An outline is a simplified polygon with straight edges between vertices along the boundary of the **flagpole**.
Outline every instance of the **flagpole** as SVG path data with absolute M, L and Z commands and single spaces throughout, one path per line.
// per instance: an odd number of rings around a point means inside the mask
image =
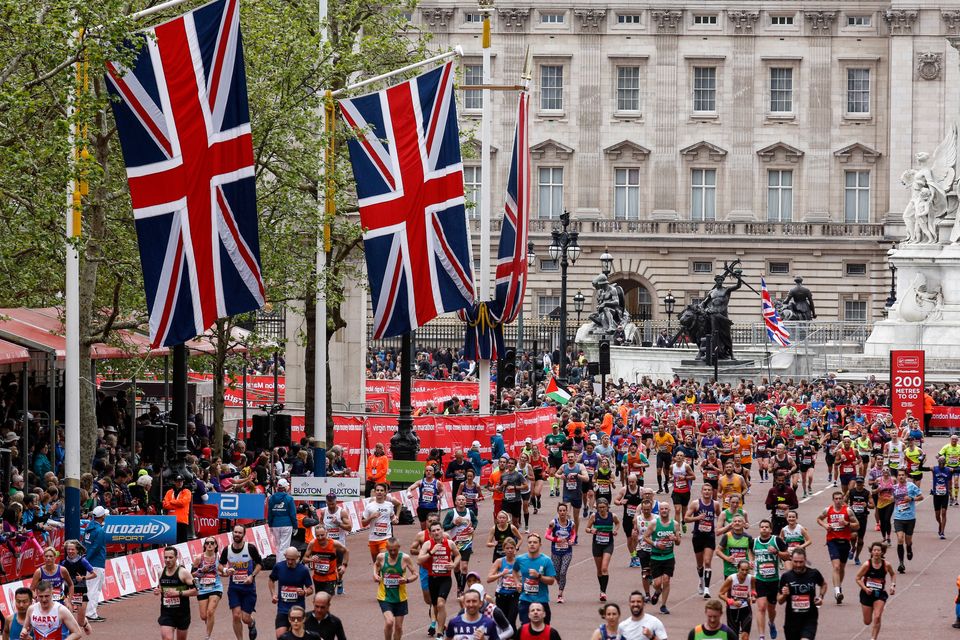
M 80 534 L 80 341 L 79 318 L 79 253 L 77 245 L 80 239 L 82 230 L 82 198 L 89 190 L 81 168 L 77 171 L 79 161 L 86 159 L 87 151 L 82 139 L 85 132 L 78 123 L 71 122 L 76 115 L 76 105 L 80 92 L 87 91 L 88 79 L 85 55 L 81 57 L 75 65 L 75 88 L 68 105 L 68 134 L 69 162 L 75 174 L 69 185 L 66 212 L 65 337 L 66 345 L 64 382 L 65 386 L 64 404 L 65 408 L 65 533 L 67 539 L 78 539 Z M 72 44 L 80 46 L 83 36 L 82 29 L 72 35 Z M 27 470 L 21 469 L 25 476 Z
M 452 51 L 446 52 L 418 62 L 410 64 L 395 70 L 375 76 L 357 83 L 352 84 L 332 92 L 332 97 L 336 97 L 344 93 L 356 90 L 377 82 L 429 65 L 456 57 L 463 57 L 463 48 L 458 45 Z
M 482 303 L 490 299 L 490 250 L 491 184 L 492 180 L 491 151 L 492 117 L 491 90 L 486 86 L 492 84 L 491 63 L 491 26 L 490 15 L 492 6 L 482 5 L 483 18 L 482 47 L 482 81 L 485 88 L 481 90 L 482 103 L 481 126 L 481 174 L 480 197 L 480 253 L 479 298 Z M 480 404 L 479 411 L 480 415 L 489 415 L 491 406 L 489 388 L 491 360 L 482 358 L 479 362 L 479 375 L 480 387 L 479 394 Z
M 168 1 L 132 14 L 128 17 L 133 20 L 138 20 L 177 6 L 185 3 L 189 0 L 168 0 Z

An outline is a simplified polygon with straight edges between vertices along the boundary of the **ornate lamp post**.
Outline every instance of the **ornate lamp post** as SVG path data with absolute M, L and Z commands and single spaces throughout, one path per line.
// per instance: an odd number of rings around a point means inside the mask
M 573 297 L 574 307 L 577 314 L 577 322 L 579 326 L 580 320 L 581 313 L 584 307 L 585 301 L 585 297 L 579 290 Z
M 666 294 L 663 300 L 666 313 L 668 316 L 668 333 L 672 333 L 672 316 L 675 310 L 676 298 L 672 294 L 672 290 Z
M 613 256 L 605 249 L 604 253 L 600 257 L 601 266 L 601 270 L 604 275 L 608 277 L 612 271 L 613 261 Z
M 565 210 L 560 217 L 560 229 L 555 229 L 551 232 L 552 241 L 549 247 L 549 253 L 552 259 L 559 260 L 561 272 L 560 341 L 560 356 L 559 361 L 561 381 L 566 382 L 566 356 L 567 338 L 566 331 L 567 309 L 567 269 L 569 265 L 575 264 L 581 253 L 581 248 L 578 243 L 578 231 L 569 231 L 570 219 L 570 212 Z
M 897 302 L 896 279 L 897 268 L 891 259 L 889 262 L 889 268 L 891 276 L 890 291 L 885 303 L 885 311 L 888 315 L 890 308 Z M 895 244 L 893 248 L 897 248 Z

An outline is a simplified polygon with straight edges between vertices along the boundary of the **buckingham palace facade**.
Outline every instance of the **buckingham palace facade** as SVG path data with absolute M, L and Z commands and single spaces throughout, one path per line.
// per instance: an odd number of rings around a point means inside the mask
M 571 211 L 584 252 L 569 274 L 569 295 L 581 290 L 591 300 L 590 280 L 600 271 L 599 256 L 606 250 L 615 257 L 612 279 L 624 286 L 633 315 L 654 320 L 666 319 L 662 299 L 670 291 L 681 305 L 702 296 L 727 260 L 741 259 L 746 278 L 757 288 L 763 272 L 774 297 L 782 297 L 799 274 L 813 291 L 820 320 L 878 321 L 892 283 L 885 254 L 902 233 L 901 215 L 909 195 L 899 178 L 919 151 L 932 152 L 960 111 L 960 65 L 947 37 L 960 35 L 960 6 L 919 0 L 908 4 L 864 1 L 804 2 L 610 2 L 583 0 L 574 3 L 497 1 L 492 14 L 492 82 L 517 84 L 528 48 L 533 60 L 530 131 L 532 166 L 531 235 L 539 255 L 530 275 L 526 314 L 543 316 L 559 306 L 559 269 L 546 252 L 551 227 L 563 209 Z M 437 49 L 462 45 L 461 84 L 481 84 L 481 13 L 474 3 L 426 0 L 411 15 L 411 36 L 428 31 Z M 493 255 L 514 129 L 516 93 L 493 92 Z M 477 90 L 459 90 L 458 102 L 466 146 L 477 148 L 482 97 Z M 465 182 L 474 217 L 482 179 L 478 153 L 465 155 Z M 738 322 L 759 321 L 759 303 L 753 293 L 734 296 L 730 312 Z M 479 240 L 478 220 L 473 222 L 474 242 Z

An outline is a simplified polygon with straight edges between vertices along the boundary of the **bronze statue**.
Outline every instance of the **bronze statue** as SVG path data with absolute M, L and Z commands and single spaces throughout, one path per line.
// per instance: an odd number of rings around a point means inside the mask
M 619 286 L 608 282 L 607 278 L 604 274 L 600 274 L 591 282 L 597 292 L 597 303 L 596 312 L 590 315 L 589 319 L 593 321 L 598 333 L 613 335 L 628 319 L 624 307 L 624 298 L 622 290 Z
M 803 277 L 797 276 L 794 280 L 796 284 L 788 293 L 782 302 L 782 306 L 781 317 L 786 321 L 808 321 L 816 318 L 815 308 L 811 291 L 807 287 L 803 286 Z
M 728 308 L 731 294 L 743 286 L 742 271 L 739 267 L 740 261 L 738 260 L 731 264 L 725 263 L 723 273 L 715 277 L 715 285 L 698 305 L 689 305 L 681 314 L 679 319 L 681 326 L 700 349 L 696 360 L 711 361 L 710 355 L 706 350 L 703 338 L 713 336 L 715 354 L 719 360 L 733 359 L 732 337 L 731 332 L 733 322 L 729 319 Z M 737 282 L 731 286 L 724 286 L 728 276 L 732 276 Z

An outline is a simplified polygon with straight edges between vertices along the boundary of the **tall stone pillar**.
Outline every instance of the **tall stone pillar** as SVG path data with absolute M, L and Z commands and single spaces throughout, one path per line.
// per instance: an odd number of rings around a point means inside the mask
M 659 220 L 678 220 L 677 203 L 678 179 L 677 175 L 678 159 L 677 134 L 678 127 L 677 104 L 677 92 L 685 90 L 677 85 L 679 32 L 683 11 L 674 9 L 651 9 L 651 24 L 656 29 L 656 62 L 654 76 L 655 95 L 653 121 L 655 145 L 653 151 L 654 203 L 651 218 Z
M 810 94 L 808 104 L 810 130 L 816 133 L 805 143 L 806 151 L 803 162 L 802 182 L 809 187 L 804 192 L 805 211 L 798 212 L 807 221 L 830 221 L 831 194 L 836 193 L 832 183 L 832 156 L 830 147 L 833 113 L 831 108 L 833 92 L 831 84 L 832 58 L 832 35 L 837 11 L 804 11 L 810 36 L 810 63 L 807 73 L 810 80 Z
M 917 10 L 889 10 L 883 15 L 890 29 L 889 72 L 890 99 L 889 112 L 889 149 L 888 156 L 889 168 L 889 209 L 886 220 L 898 223 L 902 218 L 902 213 L 909 199 L 909 191 L 899 182 L 902 172 L 913 166 L 914 144 L 913 132 L 914 112 L 914 39 L 912 35 L 913 26 L 917 18 Z
M 756 161 L 753 148 L 753 137 L 755 117 L 754 106 L 754 82 L 744 81 L 737 85 L 737 98 L 733 103 L 731 146 L 727 159 L 727 181 L 736 187 L 732 190 L 732 207 L 727 217 L 731 220 L 757 220 L 757 215 L 753 209 L 755 189 L 754 180 L 754 165 Z M 734 10 L 726 12 L 734 28 L 733 57 L 734 78 L 740 79 L 751 78 L 756 71 L 754 27 L 760 16 L 758 11 Z
M 577 112 L 578 144 L 574 162 L 578 195 L 575 212 L 578 219 L 600 217 L 601 184 L 595 177 L 601 175 L 601 148 L 600 137 L 602 108 L 601 103 L 601 59 L 600 34 L 607 12 L 602 9 L 575 9 L 574 13 L 579 27 L 579 52 L 576 69 L 570 74 L 577 80 L 578 102 Z

